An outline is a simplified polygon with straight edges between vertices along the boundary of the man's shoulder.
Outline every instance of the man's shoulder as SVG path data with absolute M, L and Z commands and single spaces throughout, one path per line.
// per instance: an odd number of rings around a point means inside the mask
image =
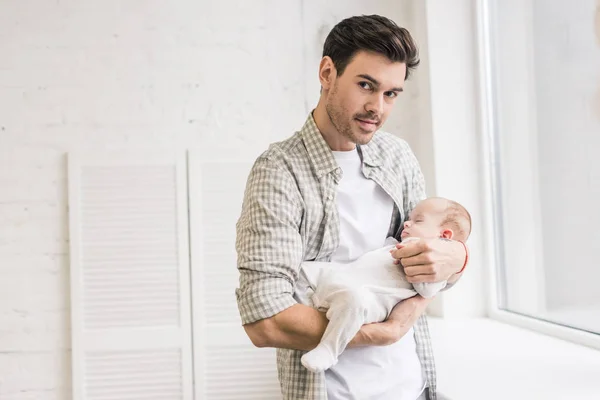
M 257 162 L 265 163 L 273 167 L 280 167 L 285 165 L 287 160 L 298 158 L 302 153 L 302 139 L 299 131 L 295 133 L 295 134 L 288 138 L 278 142 L 271 143 L 267 149 L 258 157 Z
M 261 174 L 263 173 L 270 177 L 269 179 L 292 181 L 297 180 L 298 171 L 304 171 L 309 164 L 307 152 L 302 139 L 300 132 L 296 132 L 295 134 L 282 141 L 271 143 L 265 151 L 257 157 L 252 168 L 251 175 Z

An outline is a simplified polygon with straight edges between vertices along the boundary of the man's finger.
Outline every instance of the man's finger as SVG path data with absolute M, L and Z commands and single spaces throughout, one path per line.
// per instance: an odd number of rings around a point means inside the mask
M 410 257 L 405 258 L 401 258 L 400 260 L 403 266 L 406 267 L 431 264 L 434 262 L 433 261 L 428 253 L 420 253 L 420 254 Z
M 427 265 L 410 266 L 402 268 L 407 276 L 428 275 L 434 274 L 437 272 L 432 264 L 425 264 Z
M 402 245 L 402 247 L 394 250 L 392 254 L 394 258 L 398 259 L 399 258 L 404 258 L 413 256 L 418 254 L 424 252 L 426 247 L 426 243 L 422 241 L 410 242 Z

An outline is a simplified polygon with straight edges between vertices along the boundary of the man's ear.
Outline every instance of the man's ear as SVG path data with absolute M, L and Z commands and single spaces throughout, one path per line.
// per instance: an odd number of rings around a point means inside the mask
M 443 230 L 440 237 L 448 239 L 452 239 L 454 235 L 453 236 L 453 231 L 450 229 L 446 229 L 444 230 Z
M 321 85 L 324 90 L 328 90 L 332 87 L 336 77 L 337 73 L 335 66 L 332 59 L 328 56 L 322 57 L 319 67 L 319 78 Z

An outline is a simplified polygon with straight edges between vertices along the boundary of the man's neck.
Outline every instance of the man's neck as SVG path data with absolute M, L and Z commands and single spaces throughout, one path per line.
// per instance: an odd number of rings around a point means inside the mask
M 356 149 L 356 144 L 352 142 L 339 133 L 333 124 L 326 110 L 325 103 L 321 97 L 317 106 L 313 112 L 313 117 L 317 127 L 326 142 L 332 151 L 350 151 Z

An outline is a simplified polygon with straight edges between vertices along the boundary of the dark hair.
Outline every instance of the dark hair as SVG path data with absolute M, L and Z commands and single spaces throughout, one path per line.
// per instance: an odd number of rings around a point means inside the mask
M 416 45 L 408 30 L 397 25 L 388 18 L 377 15 L 364 15 L 347 18 L 335 25 L 325 40 L 322 57 L 329 56 L 335 65 L 338 75 L 342 75 L 345 69 L 357 52 L 361 50 L 375 52 L 385 56 L 391 61 L 405 63 L 407 68 L 405 79 L 408 79 L 410 73 L 420 62 Z

